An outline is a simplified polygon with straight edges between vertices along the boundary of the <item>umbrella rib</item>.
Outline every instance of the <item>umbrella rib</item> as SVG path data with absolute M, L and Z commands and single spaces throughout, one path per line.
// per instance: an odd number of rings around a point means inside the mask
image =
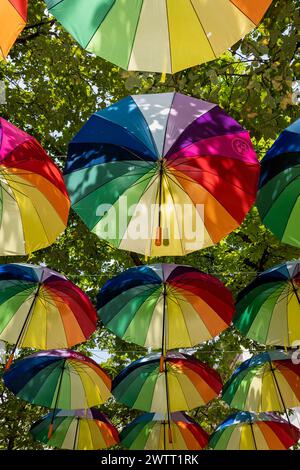
M 52 434 L 53 424 L 58 403 L 60 392 L 63 378 L 67 359 L 64 359 L 62 364 L 59 382 L 53 410 L 50 425 L 49 430 L 50 438 Z
M 273 378 L 274 384 L 275 382 L 275 387 L 279 396 L 288 422 L 291 427 L 291 424 L 285 403 L 278 383 L 271 361 L 269 361 L 270 369 L 271 367 L 271 373 Z
M 79 417 L 76 417 L 77 422 L 76 425 L 75 435 L 74 439 L 73 450 L 77 449 L 76 448 L 76 444 L 78 432 L 80 419 Z
M 153 180 L 150 185 L 146 186 L 146 187 L 142 192 L 140 196 L 140 200 L 142 198 L 145 193 L 152 185 L 155 181 L 155 177 L 156 176 L 152 175 L 145 178 L 140 178 L 137 182 L 133 184 L 125 191 L 123 192 L 129 191 L 135 186 L 137 186 L 145 182 L 145 181 L 153 179 Z M 91 191 L 87 194 L 86 194 L 73 205 L 74 206 L 85 199 L 91 194 L 94 192 L 92 191 Z M 117 203 L 121 195 L 121 193 L 116 199 L 112 205 L 112 207 Z M 101 217 L 90 230 L 93 230 L 102 218 L 103 217 Z M 125 175 L 121 176 L 125 178 Z M 143 175 L 146 176 L 147 173 Z M 112 181 L 116 181 L 117 177 L 115 180 Z
M 182 309 L 180 304 L 179 303 L 178 299 L 175 296 L 175 301 L 174 299 L 170 299 L 176 304 L 177 304 L 181 312 L 184 323 L 187 331 L 191 346 L 194 345 L 191 343 L 193 343 L 190 336 L 190 332 L 188 327 L 187 322 Z M 187 304 L 191 305 L 187 302 L 186 300 Z M 203 322 L 203 323 L 205 322 L 201 319 Z M 207 329 L 209 332 L 208 328 Z
M 9 369 L 11 363 L 14 357 L 15 352 L 20 343 L 23 336 L 26 330 L 28 323 L 30 319 L 31 313 L 33 313 L 34 308 L 38 297 L 41 285 L 39 282 L 38 287 L 36 293 L 35 292 L 34 297 L 26 317 L 16 342 L 13 348 L 13 350 L 8 361 L 6 365 L 6 369 Z
M 276 202 L 282 194 L 287 188 L 292 183 L 297 179 L 300 178 L 300 177 L 298 174 L 297 176 L 293 178 L 285 185 L 283 189 L 282 188 L 276 196 L 275 199 L 271 201 L 264 212 L 265 213 L 264 218 L 266 217 L 272 207 Z M 289 213 L 289 217 L 296 203 L 297 202 L 295 202 L 292 207 Z M 263 188 L 263 186 L 261 189 L 262 192 Z
M 190 147 L 194 146 L 196 143 L 205 141 L 206 140 L 218 137 L 223 137 L 227 135 L 228 134 L 223 134 L 219 135 L 213 135 L 209 137 L 204 138 L 200 138 L 200 140 L 197 140 L 189 143 L 184 147 L 182 148 L 177 152 L 177 156 L 175 158 L 171 158 L 171 156 L 167 156 L 167 163 L 174 162 L 180 158 L 183 158 L 182 152 L 183 152 L 187 151 Z M 239 134 L 242 132 L 247 132 L 246 130 L 241 127 L 242 128 L 237 131 L 231 132 L 230 134 L 232 135 Z M 220 106 L 216 105 L 211 109 L 219 108 L 220 111 Z M 170 155 L 176 155 L 174 152 Z M 197 120 L 196 118 L 191 124 Z M 211 111 L 207 111 L 205 114 L 210 112 Z M 226 157 L 231 159 L 233 158 L 231 157 Z
M 179 169 L 178 171 L 183 174 L 179 176 L 180 179 L 187 181 L 191 183 L 197 184 L 203 187 L 201 184 L 191 177 L 187 176 L 181 176 L 185 175 L 186 171 L 191 171 L 200 173 L 205 174 L 205 173 L 211 176 L 211 175 L 216 176 L 220 176 L 218 175 L 220 174 L 209 171 L 201 169 L 195 168 L 195 169 L 180 171 Z M 240 185 L 236 184 L 233 184 L 232 182 L 228 183 L 223 177 L 223 180 L 229 185 L 234 188 L 236 188 L 242 190 L 245 194 L 252 195 L 252 193 L 250 193 L 244 189 L 245 188 Z M 171 166 L 169 171 L 173 176 L 172 168 Z M 208 191 L 211 195 L 211 192 L 205 188 L 207 192 Z
M 256 450 L 258 450 L 256 441 L 254 433 L 253 425 L 251 416 L 250 419 L 250 423 L 248 424 L 250 424 L 252 436 L 255 449 Z
M 182 236 L 182 234 L 180 228 L 177 214 L 176 210 L 174 210 L 175 216 L 177 223 L 178 228 L 181 236 L 180 237 L 180 241 L 182 253 L 185 253 L 185 251 L 183 247 Z M 175 208 L 175 202 L 172 193 L 171 187 L 167 177 L 166 179 L 167 185 L 169 189 L 169 193 L 171 198 L 172 199 L 174 208 Z M 182 187 L 176 182 L 171 179 L 169 175 L 169 178 L 186 194 Z M 188 194 L 187 196 L 189 197 Z
M 174 108 L 173 108 L 176 95 L 176 91 L 175 93 L 174 91 L 172 101 L 170 106 L 170 110 L 168 114 L 167 121 L 165 126 L 164 139 L 162 149 L 162 153 L 164 156 L 165 152 L 166 140 L 169 123 L 170 117 Z M 168 34 L 169 32 L 169 22 L 168 24 Z M 168 20 L 168 11 L 167 13 L 167 22 Z M 170 42 L 170 35 L 169 37 L 169 44 Z M 172 69 L 172 63 L 171 65 L 171 71 Z M 167 4 L 166 6 L 166 11 L 167 9 Z
M 209 44 L 211 50 L 216 60 L 217 56 L 212 45 L 212 44 L 206 31 L 198 14 L 192 1 L 193 0 L 190 0 L 190 4 L 193 9 L 196 16 L 201 26 L 201 28 L 203 32 L 205 37 L 206 37 Z
M 120 124 L 116 123 L 105 117 L 100 114 L 95 113 L 94 116 L 99 119 L 114 124 L 115 127 L 120 128 L 124 131 L 137 142 L 138 142 L 144 146 L 152 153 L 151 149 L 139 138 L 132 132 Z M 146 161 L 140 157 L 131 149 L 119 145 L 118 147 L 124 149 L 128 151 L 132 154 L 136 156 L 143 161 Z M 153 157 L 154 155 L 154 159 L 151 161 L 155 161 L 155 158 L 157 158 L 157 155 L 152 154 Z

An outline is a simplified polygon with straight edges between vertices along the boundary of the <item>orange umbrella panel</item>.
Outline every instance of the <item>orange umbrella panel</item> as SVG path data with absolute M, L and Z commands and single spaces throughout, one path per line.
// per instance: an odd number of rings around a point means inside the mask
M 1 0 L 0 3 L 0 60 L 6 59 L 13 45 L 24 28 L 26 24 L 27 18 L 27 10 L 28 0 Z

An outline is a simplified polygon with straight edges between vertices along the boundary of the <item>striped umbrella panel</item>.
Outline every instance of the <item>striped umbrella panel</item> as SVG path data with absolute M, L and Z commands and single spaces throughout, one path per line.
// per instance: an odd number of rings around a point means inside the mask
M 96 409 L 91 409 L 87 410 L 78 410 L 74 411 L 58 410 L 55 414 L 54 421 L 52 412 L 48 414 L 32 425 L 30 432 L 34 439 L 48 446 L 64 449 L 75 450 L 96 450 L 105 449 L 116 445 L 119 441 L 118 433 L 116 429 L 105 415 Z M 51 438 L 48 437 L 49 431 L 49 427 L 53 420 L 53 429 Z
M 292 353 L 287 353 L 277 350 L 257 355 L 246 361 L 237 369 L 229 380 L 224 384 L 222 395 L 223 400 L 233 408 L 255 412 L 264 412 L 273 411 L 286 412 L 286 409 L 300 406 L 300 364 L 293 360 Z
M 75 285 L 62 275 L 45 267 L 22 264 L 8 264 L 0 266 L 0 338 L 12 344 L 16 344 L 20 347 L 33 347 L 39 349 L 66 348 L 85 341 L 95 330 L 97 318 L 96 312 L 88 297 Z
M 233 319 L 234 325 L 246 336 L 260 343 L 270 345 L 280 345 L 286 347 L 294 346 L 300 339 L 300 290 L 299 261 L 283 263 L 261 274 L 240 293 L 237 300 L 236 309 L 236 313 Z
M 6 58 L 19 35 L 20 35 L 26 24 L 27 18 L 27 8 L 28 0 L 1 0 L 0 5 L 0 61 Z
M 155 412 L 164 414 L 182 410 L 190 410 L 206 404 L 220 393 L 222 386 L 221 380 L 217 372 L 206 365 L 190 356 L 178 353 L 168 353 L 165 360 L 165 369 L 162 373 L 160 370 L 160 354 L 154 354 L 138 360 L 132 363 L 119 374 L 113 381 L 113 394 L 118 402 L 122 403 L 132 408 L 150 412 Z
M 61 172 L 48 156 L 37 141 L 0 117 L 0 256 L 13 255 L 23 255 L 50 246 L 65 229 L 67 225 L 70 203 Z
M 94 114 L 69 144 L 68 158 L 64 173 L 73 208 L 92 232 L 108 241 L 114 247 L 151 256 L 170 256 L 183 255 L 217 243 L 241 224 L 256 198 L 260 166 L 253 148 L 248 132 L 216 105 L 176 93 L 131 96 Z
M 300 207 L 299 196 L 300 194 L 298 182 L 300 173 L 300 118 L 280 134 L 280 135 L 266 155 L 262 160 L 262 170 L 257 201 L 257 205 L 263 222 L 274 234 L 278 239 L 285 243 L 298 247 L 300 247 L 300 240 L 298 226 Z
M 37 353 L 15 362 L 3 376 L 5 384 L 15 395 L 24 400 L 36 405 L 44 406 L 49 408 L 70 409 L 86 409 L 103 403 L 110 397 L 111 381 L 109 377 L 98 364 L 91 359 L 84 355 L 70 350 L 51 350 Z
M 124 69 L 173 73 L 215 59 L 257 26 L 273 0 L 214 0 L 213 6 L 205 0 L 96 0 L 91 4 L 90 0 L 46 0 L 48 9 L 79 43 L 83 48 L 120 66 Z
M 166 350 L 188 347 L 210 340 L 229 326 L 233 315 L 234 307 L 232 295 L 219 280 L 196 269 L 188 266 L 180 266 L 173 264 L 159 264 L 132 268 L 117 276 L 106 283 L 99 293 L 97 302 L 98 314 L 105 326 L 125 341 L 156 349 L 162 348 Z
M 141 415 L 125 427 L 121 433 L 121 444 L 125 447 L 131 450 L 201 450 L 206 447 L 209 437 L 207 433 L 201 428 L 201 426 L 184 413 L 179 412 L 177 413 L 172 413 L 170 423 L 168 423 L 164 416 L 160 414 L 148 413 Z M 170 442 L 168 435 L 169 424 L 171 430 L 172 442 Z
M 279 416 L 269 413 L 262 413 L 258 415 L 246 412 L 240 412 L 229 417 L 219 426 L 210 438 L 209 445 L 214 450 L 287 450 L 298 442 L 300 438 L 300 433 L 299 429 L 290 424 Z

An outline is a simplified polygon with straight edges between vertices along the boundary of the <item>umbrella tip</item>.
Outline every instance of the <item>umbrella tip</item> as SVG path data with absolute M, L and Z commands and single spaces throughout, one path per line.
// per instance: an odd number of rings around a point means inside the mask
M 48 439 L 51 439 L 53 432 L 53 424 L 51 423 L 50 422 L 48 434 Z
M 6 371 L 10 369 L 8 368 L 10 368 L 13 361 L 14 355 L 15 354 L 11 354 L 5 366 L 5 369 Z

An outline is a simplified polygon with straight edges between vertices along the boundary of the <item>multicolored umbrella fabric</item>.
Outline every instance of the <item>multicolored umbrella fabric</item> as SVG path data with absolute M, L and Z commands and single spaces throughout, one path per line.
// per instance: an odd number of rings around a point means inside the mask
M 164 415 L 157 413 L 147 413 L 140 416 L 125 427 L 121 433 L 121 444 L 125 447 L 131 450 L 201 450 L 206 447 L 209 439 L 208 434 L 203 430 L 199 424 L 192 419 L 187 414 L 180 412 L 175 413 L 171 413 L 171 418 L 170 425 L 172 438 L 170 443 L 168 435 L 168 423 Z
M 65 229 L 68 219 L 70 203 L 61 172 L 48 156 L 36 140 L 0 117 L 0 255 L 24 255 L 51 245 Z
M 105 414 L 101 413 L 98 409 L 92 408 L 87 410 L 57 410 L 54 415 L 52 436 L 48 438 L 49 427 L 52 419 L 52 413 L 48 414 L 33 424 L 30 431 L 34 439 L 43 443 L 48 446 L 64 449 L 75 450 L 92 450 L 105 449 L 116 445 L 119 441 L 119 436 L 117 431 Z
M 97 363 L 90 358 L 80 353 L 69 350 L 50 350 L 36 353 L 21 360 L 17 360 L 3 376 L 5 384 L 16 396 L 33 404 L 44 406 L 55 410 L 60 409 L 86 409 L 103 403 L 110 397 L 111 379 Z
M 151 256 L 168 256 L 183 255 L 217 243 L 230 232 L 239 226 L 255 201 L 260 167 L 249 136 L 248 132 L 216 105 L 177 93 L 131 96 L 94 114 L 70 143 L 65 171 L 65 179 L 74 209 L 91 231 L 118 248 Z
M 286 347 L 296 346 L 300 338 L 300 261 L 288 262 L 274 267 L 258 275 L 256 279 L 240 293 L 237 300 L 236 311 L 233 321 L 234 325 L 246 336 L 260 343 L 268 345 L 280 345 Z
M 216 430 L 212 435 L 209 442 L 209 446 L 215 450 L 287 450 L 298 442 L 300 438 L 300 430 L 283 419 L 279 416 L 271 413 L 262 413 L 258 415 L 247 412 L 239 412 L 226 419 Z
M 246 361 L 239 366 L 223 388 L 222 398 L 232 407 L 240 410 L 244 410 L 256 412 L 277 411 L 286 413 L 288 420 L 287 408 L 291 408 L 300 406 L 300 365 L 297 360 L 293 360 L 293 352 L 288 353 L 277 350 L 259 354 Z
M 181 70 L 215 59 L 257 26 L 273 0 L 214 0 L 213 5 L 205 0 L 93 0 L 46 0 L 48 9 L 85 49 L 126 69 L 143 71 L 176 73 Z
M 266 155 L 262 160 L 262 170 L 257 201 L 257 206 L 259 210 L 262 221 L 273 233 L 278 239 L 285 243 L 298 247 L 300 247 L 299 221 L 300 209 L 300 191 L 298 182 L 300 171 L 300 118 L 280 134 L 280 135 Z
M 27 347 L 41 349 L 47 349 L 68 348 L 78 343 L 83 342 L 96 330 L 97 314 L 89 298 L 75 285 L 64 276 L 45 267 L 26 264 L 9 264 L 0 266 L 0 338 L 18 347 Z
M 133 342 L 142 346 L 157 349 L 167 350 L 194 346 L 199 343 L 210 340 L 230 325 L 234 310 L 234 303 L 230 291 L 216 278 L 191 267 L 172 264 L 156 264 L 131 268 L 107 282 L 98 295 L 98 313 L 104 325 L 126 342 Z
M 5 59 L 14 43 L 19 35 L 22 31 L 26 24 L 27 18 L 27 8 L 28 0 L 1 0 L 0 5 L 0 60 Z
M 164 366 L 162 371 L 161 366 L 161 354 L 151 354 L 143 358 L 136 360 L 123 370 L 113 381 L 113 394 L 117 401 L 133 408 L 145 411 L 162 413 L 168 416 L 170 422 L 170 412 L 185 410 L 189 410 L 204 405 L 217 396 L 220 392 L 222 387 L 222 383 L 219 375 L 216 371 L 200 361 L 191 356 L 179 353 L 169 352 L 164 359 Z

